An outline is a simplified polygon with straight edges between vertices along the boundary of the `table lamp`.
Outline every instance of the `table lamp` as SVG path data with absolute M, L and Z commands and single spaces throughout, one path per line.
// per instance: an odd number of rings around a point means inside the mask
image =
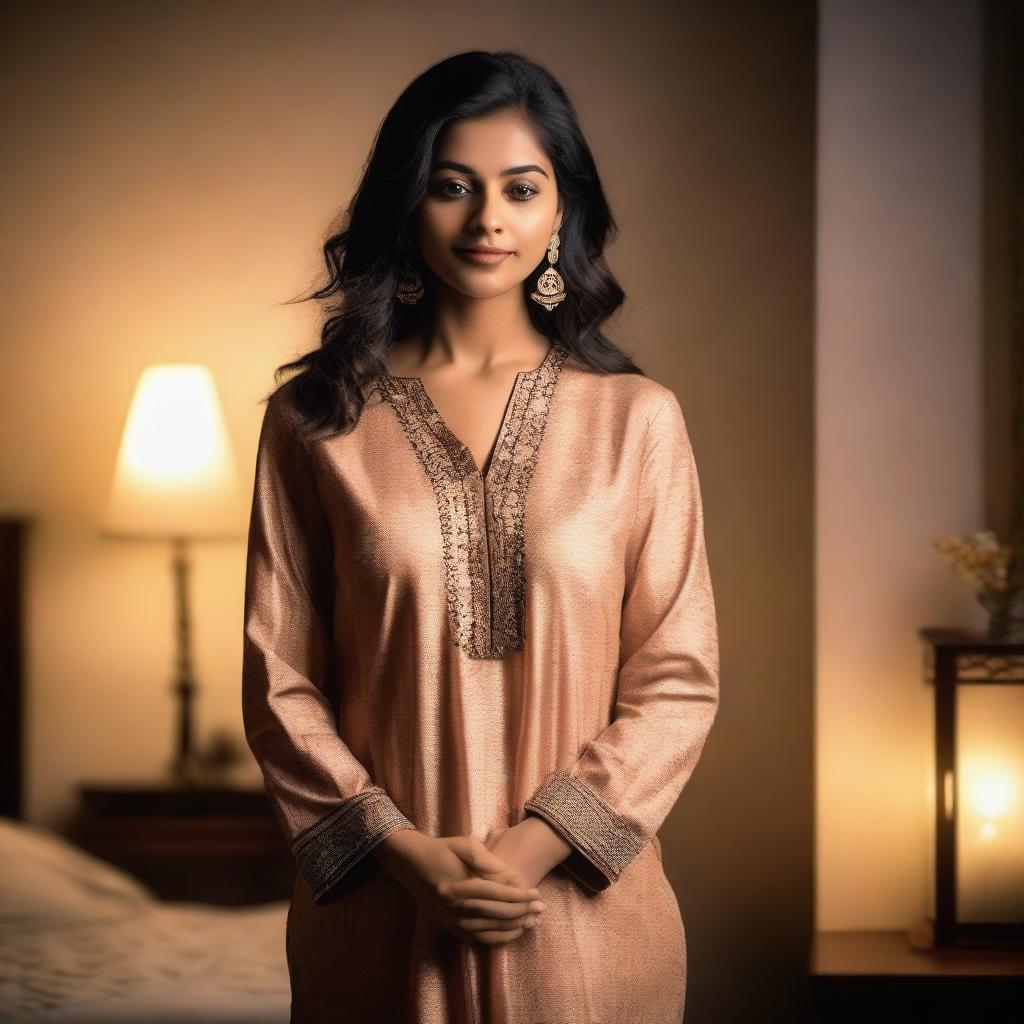
M 926 628 L 919 632 L 925 643 L 924 675 L 934 689 L 935 754 L 933 784 L 930 789 L 932 856 L 930 879 L 933 935 L 928 937 L 939 947 L 1024 947 L 1024 643 L 993 641 L 978 630 Z
M 212 375 L 205 366 L 194 364 L 150 365 L 140 376 L 127 415 L 101 535 L 111 537 L 171 541 L 175 596 L 176 630 L 176 677 L 172 688 L 178 695 L 177 744 L 170 770 L 178 784 L 191 785 L 201 781 L 200 767 L 193 744 L 192 703 L 196 688 L 192 667 L 189 595 L 189 541 L 197 539 L 228 539 L 245 535 L 239 524 L 238 479 L 232 450 Z

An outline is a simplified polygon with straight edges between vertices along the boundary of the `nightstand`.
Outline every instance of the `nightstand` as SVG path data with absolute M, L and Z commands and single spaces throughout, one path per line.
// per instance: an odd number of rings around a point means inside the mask
M 289 899 L 295 877 L 295 863 L 262 788 L 207 787 L 185 788 L 157 783 L 91 784 L 80 785 L 80 811 L 68 838 L 89 852 L 133 874 L 163 899 L 197 901 L 231 906 Z
M 906 1024 L 923 1020 L 931 1024 L 1020 1024 L 1024 1019 L 1024 950 L 911 949 L 905 931 L 819 931 L 814 934 L 811 952 L 810 971 L 815 1010 L 814 1020 L 823 1024 Z

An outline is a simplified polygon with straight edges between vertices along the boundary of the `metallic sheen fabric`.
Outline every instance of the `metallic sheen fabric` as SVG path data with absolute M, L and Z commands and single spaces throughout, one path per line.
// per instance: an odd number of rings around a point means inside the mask
M 437 412 L 418 378 L 379 377 L 355 430 L 334 438 L 300 441 L 282 390 L 267 403 L 258 449 L 246 578 L 242 702 L 247 739 L 264 775 L 268 795 L 299 868 L 288 918 L 287 951 L 293 990 L 292 1021 L 433 1024 L 680 1024 L 685 997 L 686 944 L 678 903 L 662 867 L 658 830 L 696 766 L 719 703 L 718 637 L 696 465 L 679 402 L 670 390 L 641 374 L 596 374 L 554 345 L 539 368 L 517 376 L 485 475 Z M 548 909 L 520 939 L 498 948 L 460 942 L 423 915 L 412 897 L 368 852 L 395 829 L 413 827 L 431 835 L 476 835 L 521 821 L 526 814 L 541 816 L 572 845 L 572 853 L 539 884 Z

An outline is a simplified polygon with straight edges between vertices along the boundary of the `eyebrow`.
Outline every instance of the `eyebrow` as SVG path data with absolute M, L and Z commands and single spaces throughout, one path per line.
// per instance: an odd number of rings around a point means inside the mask
M 455 161 L 443 160 L 435 163 L 432 169 L 432 173 L 437 170 L 446 169 L 456 170 L 476 177 L 477 173 L 472 167 Z M 529 164 L 504 169 L 499 176 L 510 176 L 525 173 L 531 171 L 536 171 L 547 177 L 547 173 L 540 166 L 533 164 Z

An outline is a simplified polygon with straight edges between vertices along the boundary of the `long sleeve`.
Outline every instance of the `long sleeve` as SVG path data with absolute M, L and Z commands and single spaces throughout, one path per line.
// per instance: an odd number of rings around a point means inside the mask
M 715 605 L 706 554 L 699 477 L 681 409 L 674 394 L 667 396 L 649 422 L 642 457 L 637 506 L 627 552 L 627 580 L 622 606 L 619 666 L 614 719 L 588 744 L 571 768 L 560 767 L 551 773 L 524 806 L 525 813 L 542 816 L 573 848 L 563 864 L 576 879 L 595 892 L 608 888 L 657 832 L 693 772 L 717 712 L 719 700 L 719 654 Z
M 279 390 L 268 400 L 260 433 L 248 541 L 245 593 L 242 686 L 243 721 L 247 742 L 263 773 L 266 792 L 300 870 L 319 904 L 336 897 L 339 880 L 365 855 L 396 829 L 415 827 L 370 775 L 338 733 L 337 718 L 324 686 L 332 665 L 330 635 L 334 589 L 330 528 L 319 500 L 311 447 L 299 437 L 285 395 Z

